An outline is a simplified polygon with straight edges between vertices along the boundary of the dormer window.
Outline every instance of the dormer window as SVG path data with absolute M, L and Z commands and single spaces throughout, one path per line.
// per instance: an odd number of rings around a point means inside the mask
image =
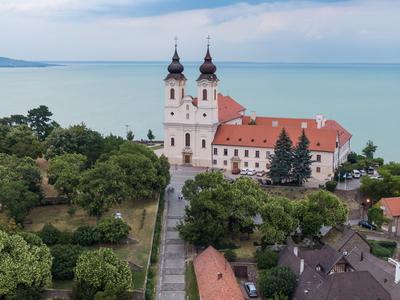
M 205 89 L 203 89 L 202 94 L 202 100 L 207 100 L 207 90 Z
M 175 90 L 176 89 L 172 88 L 170 90 L 170 99 L 175 99 Z

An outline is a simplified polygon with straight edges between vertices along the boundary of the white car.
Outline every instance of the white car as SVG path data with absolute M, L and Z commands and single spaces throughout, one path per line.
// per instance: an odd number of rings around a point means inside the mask
M 262 170 L 263 171 L 258 171 L 256 174 L 257 177 L 263 177 L 266 173 L 266 172 Z
M 254 176 L 256 174 L 256 170 L 254 169 L 248 169 L 247 174 L 247 175 L 252 176 Z
M 240 171 L 240 175 L 247 175 L 248 171 L 248 169 L 243 169 Z
M 353 170 L 352 174 L 353 178 L 357 179 L 361 177 L 361 174 L 359 170 Z
M 122 219 L 122 214 L 120 212 L 116 212 L 114 216 L 116 220 L 117 219 Z
M 359 170 L 359 171 L 362 177 L 363 176 L 364 176 L 368 173 L 363 169 Z

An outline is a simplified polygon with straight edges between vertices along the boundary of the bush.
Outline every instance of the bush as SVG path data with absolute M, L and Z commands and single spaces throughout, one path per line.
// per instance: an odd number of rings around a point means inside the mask
M 76 212 L 76 207 L 74 206 L 72 206 L 68 208 L 67 213 L 71 216 L 73 216 Z
M 79 226 L 73 234 L 72 238 L 72 242 L 79 245 L 84 246 L 90 246 L 99 243 L 101 240 L 101 234 L 95 227 L 91 226 Z
M 236 260 L 237 259 L 237 255 L 236 254 L 232 249 L 229 249 L 224 252 L 224 257 L 225 257 L 227 261 L 232 262 Z
M 375 241 L 371 240 L 369 241 L 368 241 L 371 247 L 371 250 L 372 254 L 378 257 L 386 259 L 387 258 L 392 256 L 396 248 L 396 242 L 392 241 Z
M 333 180 L 331 181 L 326 182 L 325 186 L 327 190 L 333 193 L 334 192 L 335 192 L 338 182 Z
M 277 266 L 278 260 L 278 253 L 270 250 L 263 250 L 265 251 L 260 251 L 256 253 L 256 260 L 258 269 L 269 269 Z
M 48 223 L 44 225 L 42 229 L 39 233 L 39 235 L 44 243 L 49 246 L 51 246 L 57 244 L 69 244 L 71 241 L 71 234 L 68 232 L 63 232 L 59 230 L 51 224 L 49 223 Z
M 117 243 L 128 236 L 131 229 L 129 225 L 121 219 L 111 217 L 106 219 L 101 220 L 96 229 L 100 232 L 102 241 L 103 242 Z
M 63 280 L 73 279 L 74 275 L 73 269 L 75 268 L 77 260 L 79 256 L 83 251 L 83 247 L 76 245 L 56 245 L 50 248 L 53 258 L 52 271 L 52 275 L 54 279 Z
M 289 268 L 285 267 L 274 267 L 270 269 L 260 272 L 259 277 L 259 286 L 261 295 L 268 298 L 273 297 L 276 295 L 284 295 L 289 297 L 287 298 L 291 298 L 296 286 L 296 276 Z

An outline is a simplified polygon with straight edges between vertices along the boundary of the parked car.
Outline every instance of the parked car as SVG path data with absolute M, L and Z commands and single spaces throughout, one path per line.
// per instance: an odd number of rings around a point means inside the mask
M 370 176 L 371 179 L 379 180 L 383 180 L 384 178 L 380 175 L 376 175 L 378 176 Z
M 247 174 L 247 175 L 252 176 L 254 176 L 256 174 L 256 170 L 254 169 L 248 169 Z
M 361 174 L 359 170 L 353 170 L 352 175 L 353 178 L 358 179 L 361 177 Z
M 259 184 L 264 187 L 266 187 L 272 185 L 272 181 L 268 179 L 258 179 Z
M 262 170 L 261 171 L 257 171 L 256 175 L 257 177 L 261 177 L 265 176 L 266 172 Z
M 184 198 L 183 194 L 181 192 L 178 196 L 178 200 L 183 200 Z
M 248 171 L 248 170 L 246 167 L 244 170 L 243 168 L 240 172 L 240 175 L 247 175 Z
M 255 284 L 252 282 L 245 282 L 244 285 L 246 292 L 250 298 L 254 298 L 258 297 L 258 296 Z
M 371 230 L 375 230 L 378 228 L 373 224 L 372 224 L 365 220 L 360 220 L 358 224 L 361 227 L 366 228 Z
M 363 169 L 359 170 L 359 171 L 362 177 L 363 176 L 364 176 L 368 173 Z
M 117 219 L 122 219 L 122 214 L 120 212 L 116 212 L 114 215 L 114 218 Z
M 372 175 L 374 175 L 375 171 L 376 170 L 372 167 L 369 167 L 367 170 L 367 174 Z
M 343 175 L 343 179 L 352 180 L 353 178 L 352 174 L 350 173 L 346 173 Z

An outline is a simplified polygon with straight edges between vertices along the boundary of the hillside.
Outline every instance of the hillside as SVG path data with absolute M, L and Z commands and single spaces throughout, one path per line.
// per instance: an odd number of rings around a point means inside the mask
M 21 60 L 17 60 L 3 57 L 0 57 L 0 68 L 7 68 L 26 67 L 43 67 L 56 66 L 53 64 L 51 64 L 39 62 L 33 62 Z

